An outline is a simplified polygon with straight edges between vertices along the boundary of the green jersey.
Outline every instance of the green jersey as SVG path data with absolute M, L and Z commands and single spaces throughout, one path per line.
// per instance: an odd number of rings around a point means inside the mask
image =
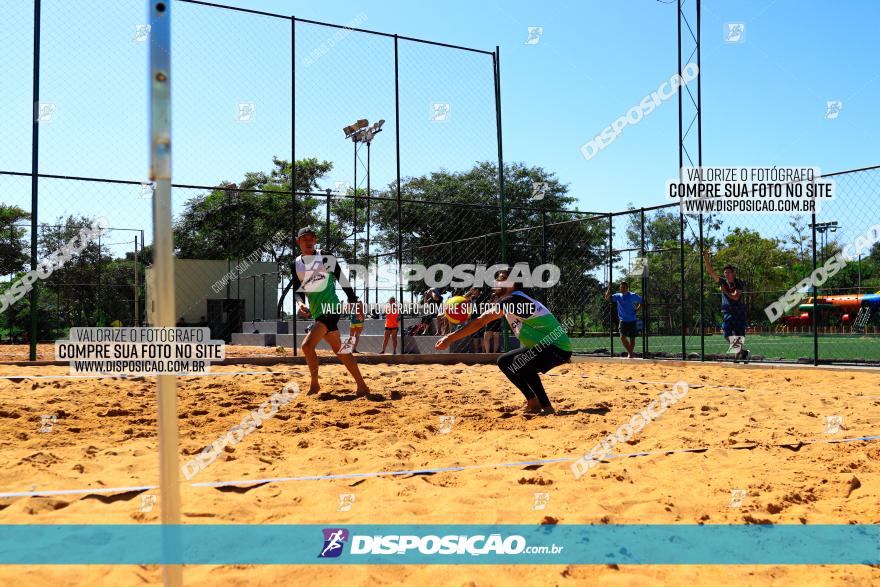
M 295 262 L 295 271 L 293 287 L 296 294 L 304 304 L 307 300 L 309 311 L 314 319 L 326 314 L 341 314 L 342 310 L 339 298 L 336 293 L 336 282 L 341 281 L 349 302 L 353 303 L 358 300 L 353 290 L 341 276 L 341 270 L 335 257 L 328 255 L 318 255 L 306 256 L 300 255 Z
M 553 345 L 564 351 L 572 351 L 572 345 L 564 329 L 558 321 L 543 304 L 519 291 L 515 291 L 509 296 L 498 302 L 512 330 L 522 345 L 527 348 L 531 348 L 537 345 L 546 346 Z

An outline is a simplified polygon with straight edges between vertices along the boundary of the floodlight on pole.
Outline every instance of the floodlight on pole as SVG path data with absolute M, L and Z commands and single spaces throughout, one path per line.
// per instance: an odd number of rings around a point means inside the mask
M 382 119 L 363 131 L 363 132 L 356 140 L 366 143 L 368 147 L 377 133 L 381 132 L 381 128 L 384 124 L 386 120 Z
M 362 129 L 366 128 L 369 124 L 368 119 L 359 119 L 354 123 L 350 125 L 343 128 L 345 134 L 345 138 L 351 138 L 356 141 L 359 134 Z
M 367 212 L 366 249 L 367 259 L 369 259 L 370 237 L 370 210 L 371 184 L 370 180 L 371 164 L 371 142 L 381 130 L 386 120 L 382 119 L 370 126 L 367 119 L 359 119 L 355 123 L 343 128 L 346 139 L 351 138 L 354 146 L 354 181 L 353 186 L 354 196 L 357 196 L 358 190 L 357 170 L 359 161 L 358 154 L 359 144 L 366 144 L 367 150 L 366 180 L 367 184 Z M 357 197 L 353 201 L 353 217 L 354 221 L 353 240 L 353 248 L 356 259 L 357 256 L 357 235 L 358 231 L 357 220 Z M 365 280 L 365 295 L 367 303 L 369 303 L 369 292 L 368 285 Z
M 827 246 L 827 232 L 836 232 L 840 227 L 838 221 L 829 221 L 809 225 L 809 227 L 814 229 L 819 236 L 821 243 L 822 262 L 824 263 L 824 257 Z

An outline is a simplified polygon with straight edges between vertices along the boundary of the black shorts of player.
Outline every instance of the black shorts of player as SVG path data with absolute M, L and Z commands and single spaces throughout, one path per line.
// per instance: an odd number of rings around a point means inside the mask
M 328 333 L 331 332 L 338 331 L 338 323 L 341 317 L 341 314 L 323 314 L 315 319 L 316 322 L 324 324 L 327 328 Z
M 523 394 L 527 400 L 537 397 L 542 408 L 550 407 L 551 403 L 544 389 L 539 375 L 570 361 L 572 355 L 571 351 L 561 349 L 552 344 L 535 351 L 538 347 L 529 348 L 521 347 L 501 355 L 497 360 L 497 364 L 508 378 Z
M 397 331 L 398 329 L 398 327 L 385 327 L 385 331 Z
M 638 333 L 637 321 L 619 321 L 619 332 L 621 336 L 629 337 L 632 338 L 637 337 Z

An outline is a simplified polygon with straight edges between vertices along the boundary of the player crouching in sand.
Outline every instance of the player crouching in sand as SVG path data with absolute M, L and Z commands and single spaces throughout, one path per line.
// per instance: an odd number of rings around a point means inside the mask
M 521 291 L 521 285 L 509 279 L 512 269 L 508 268 L 496 272 L 494 291 L 499 300 L 477 319 L 470 322 L 459 330 L 443 337 L 434 346 L 441 351 L 457 340 L 468 337 L 490 323 L 504 317 L 508 322 L 522 347 L 499 356 L 497 363 L 502 371 L 527 399 L 525 413 L 550 414 L 555 411 L 544 389 L 539 375 L 571 360 L 572 347 L 563 327 L 547 308 Z
M 360 372 L 350 347 L 343 348 L 338 327 L 341 311 L 340 301 L 336 294 L 335 283 L 340 280 L 349 303 L 356 304 L 357 319 L 364 320 L 363 310 L 354 291 L 342 278 L 340 266 L 332 255 L 321 255 L 316 252 L 316 233 L 310 228 L 303 228 L 298 231 L 296 242 L 302 253 L 295 261 L 292 288 L 297 298 L 298 314 L 303 318 L 315 318 L 315 323 L 303 342 L 302 350 L 307 362 L 311 378 L 309 394 L 317 393 L 320 389 L 318 374 L 319 362 L 315 348 L 321 340 L 325 340 L 355 380 L 357 386 L 356 393 L 359 398 L 369 395 L 369 389 Z

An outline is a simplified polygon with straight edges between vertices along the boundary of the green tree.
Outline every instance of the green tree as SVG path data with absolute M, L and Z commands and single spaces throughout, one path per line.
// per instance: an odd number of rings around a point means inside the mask
M 38 291 L 38 305 L 36 310 L 39 340 L 45 340 L 55 338 L 72 325 L 84 326 L 97 324 L 101 316 L 118 304 L 118 298 L 126 294 L 112 286 L 114 278 L 108 269 L 112 268 L 113 262 L 106 247 L 99 244 L 99 239 L 94 239 L 81 251 L 63 265 L 54 269 L 50 277 L 33 285 Z M 43 259 L 67 245 L 72 239 L 79 237 L 80 229 L 92 227 L 92 219 L 70 216 L 66 218 L 60 218 L 53 224 L 40 224 L 38 232 L 38 259 Z M 17 332 L 28 332 L 31 317 L 30 296 L 25 296 L 4 313 L 7 326 L 14 324 Z M 28 267 L 20 265 L 11 282 L 16 282 L 24 276 Z M 4 284 L 0 287 L 5 289 L 10 284 Z
M 501 231 L 497 165 L 491 162 L 479 162 L 472 168 L 462 172 L 439 171 L 421 176 L 402 179 L 400 190 L 402 199 L 400 232 L 397 224 L 396 181 L 380 194 L 387 200 L 374 202 L 371 212 L 371 224 L 376 232 L 373 242 L 377 250 L 393 253 L 383 257 L 386 262 L 395 262 L 399 234 L 405 263 L 458 265 L 470 264 L 490 266 L 501 262 Z M 589 273 L 602 264 L 602 245 L 607 237 L 607 222 L 603 217 L 599 222 L 563 210 L 576 200 L 567 194 L 567 186 L 560 183 L 554 174 L 539 167 L 530 167 L 522 163 L 511 163 L 504 166 L 506 220 L 508 263 L 526 262 L 533 268 L 543 262 L 556 264 L 561 270 L 561 283 L 553 289 L 534 288 L 531 293 L 550 306 L 559 319 L 580 319 L 585 307 L 585 295 L 597 289 L 599 283 Z M 547 183 L 542 199 L 535 199 L 534 185 Z M 414 290 L 421 291 L 427 287 L 423 282 L 411 284 Z
M 498 195 L 498 173 L 496 164 L 482 161 L 466 172 L 437 171 L 425 176 L 403 179 L 401 186 L 402 209 L 401 238 L 405 262 L 413 261 L 425 264 L 446 263 L 453 257 L 466 261 L 492 264 L 500 261 L 500 201 Z M 529 168 L 519 163 L 505 165 L 506 225 L 512 262 L 535 253 L 521 251 L 540 236 L 541 217 L 540 208 L 547 208 L 546 224 L 571 219 L 552 212 L 574 201 L 553 175 L 538 167 Z M 382 195 L 389 199 L 374 206 L 371 220 L 379 233 L 374 242 L 385 251 L 396 251 L 398 234 L 396 199 L 396 181 Z M 542 201 L 532 200 L 532 182 L 546 182 L 548 186 Z
M 183 212 L 173 225 L 177 258 L 241 260 L 258 251 L 262 251 L 262 260 L 278 263 L 280 275 L 288 278 L 278 303 L 279 316 L 285 299 L 290 290 L 290 266 L 297 253 L 293 242 L 291 185 L 292 169 L 290 161 L 274 158 L 271 172 L 248 172 L 240 183 L 223 182 L 208 193 L 196 196 L 185 203 Z M 334 251 L 343 256 L 348 252 L 339 228 L 335 223 L 330 226 L 330 234 L 325 234 L 325 223 L 320 221 L 325 203 L 324 198 L 298 195 L 295 202 L 297 227 L 312 225 L 316 227 L 320 243 L 337 242 L 341 250 Z M 331 171 L 332 163 L 311 158 L 296 161 L 296 193 L 312 193 L 318 191 L 318 181 Z M 146 250 L 147 256 L 151 258 L 152 250 Z
M 24 238 L 27 233 L 24 227 L 18 226 L 30 220 L 30 214 L 19 207 L 0 204 L 0 275 L 8 275 L 23 270 L 30 259 L 29 246 Z
M 731 264 L 737 269 L 737 277 L 745 282 L 745 291 L 746 303 L 750 309 L 749 319 L 756 322 L 768 320 L 762 310 L 803 277 L 794 274 L 798 271 L 799 264 L 798 253 L 785 247 L 781 239 L 763 237 L 755 230 L 737 227 L 724 237 L 722 248 L 718 252 L 713 262 L 718 273 L 725 264 Z M 714 298 L 720 308 L 720 294 L 715 294 Z
M 652 334 L 672 334 L 680 332 L 681 316 L 681 292 L 680 263 L 681 219 L 678 212 L 660 210 L 653 213 L 645 213 L 644 238 L 644 248 L 648 263 L 648 274 L 642 294 L 646 301 L 646 307 L 643 311 L 642 318 L 647 316 L 648 332 Z M 642 240 L 641 215 L 637 210 L 628 216 L 626 231 L 628 248 L 641 249 Z M 688 240 L 689 234 L 685 232 L 686 268 L 690 268 L 692 272 L 698 271 L 698 264 L 694 267 L 697 256 L 695 242 Z M 695 288 L 692 280 L 685 283 L 691 290 L 687 298 L 698 295 L 699 279 L 697 275 Z M 640 290 L 640 284 L 633 283 L 633 289 Z
M 40 303 L 48 304 L 46 310 L 52 324 L 61 327 L 72 325 L 81 326 L 95 326 L 100 322 L 102 312 L 106 314 L 106 308 L 113 304 L 114 291 L 106 285 L 110 283 L 106 268 L 113 261 L 106 246 L 97 238 L 88 242 L 83 250 L 54 271 L 50 277 L 41 285 Z M 58 218 L 54 224 L 43 224 L 40 228 L 38 242 L 39 258 L 44 258 L 66 246 L 74 238 L 79 238 L 80 230 L 91 227 L 94 219 L 83 217 L 69 216 L 65 218 Z
M 803 265 L 807 264 L 810 260 L 809 252 L 807 247 L 811 239 L 811 235 L 806 224 L 801 216 L 793 216 L 788 225 L 792 228 L 792 233 L 788 236 L 789 242 L 797 253 L 800 264 Z

